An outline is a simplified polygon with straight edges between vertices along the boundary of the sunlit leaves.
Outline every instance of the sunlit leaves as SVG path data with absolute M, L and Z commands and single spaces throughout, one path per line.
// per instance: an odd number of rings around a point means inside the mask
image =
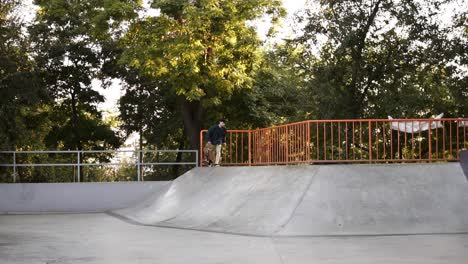
M 246 25 L 245 21 L 257 18 L 266 13 L 271 13 L 279 16 L 284 14 L 277 1 L 211 1 L 154 1 L 153 6 L 161 9 L 162 14 L 157 17 L 148 17 L 134 23 L 124 40 L 129 49 L 125 51 L 121 61 L 151 77 L 167 80 L 175 94 L 184 96 L 189 100 L 201 100 L 207 97 L 223 94 L 228 97 L 234 90 L 251 86 L 251 75 L 258 66 L 259 58 L 258 48 L 260 43 L 253 28 Z M 211 99 L 211 104 L 220 101 Z

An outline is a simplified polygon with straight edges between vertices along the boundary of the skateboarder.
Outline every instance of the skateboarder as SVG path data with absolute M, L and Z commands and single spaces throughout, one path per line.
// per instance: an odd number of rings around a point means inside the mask
M 207 133 L 206 140 L 207 138 L 207 143 L 204 150 L 205 157 L 205 161 L 210 167 L 213 163 L 214 159 L 214 166 L 219 166 L 220 161 L 221 157 L 222 145 L 226 143 L 226 131 L 224 119 L 220 119 L 216 124 L 210 127 Z M 212 153 L 215 152 L 215 156 L 214 153 Z

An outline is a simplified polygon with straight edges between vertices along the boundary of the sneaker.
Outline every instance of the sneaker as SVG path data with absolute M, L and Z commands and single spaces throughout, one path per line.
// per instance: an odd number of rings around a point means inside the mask
M 220 165 L 219 164 L 215 164 L 215 167 L 220 167 Z

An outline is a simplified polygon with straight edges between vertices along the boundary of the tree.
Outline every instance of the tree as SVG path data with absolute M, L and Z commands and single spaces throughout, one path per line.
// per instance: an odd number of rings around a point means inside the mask
M 468 11 L 468 7 L 463 9 L 463 5 L 460 10 L 464 10 L 464 11 L 456 14 L 453 18 L 453 22 L 450 29 L 452 33 L 454 31 L 452 42 L 452 49 L 450 50 L 451 56 L 455 58 L 454 68 L 454 74 L 451 76 L 449 85 L 450 93 L 454 95 L 455 111 L 459 116 L 468 117 L 468 104 L 466 99 L 468 98 Z
M 307 106 L 311 103 L 308 99 L 309 95 L 305 89 L 304 70 L 300 66 L 303 61 L 301 48 L 289 44 L 291 43 L 282 43 L 273 45 L 271 50 L 267 51 L 262 62 L 262 65 L 255 78 L 254 88 L 252 92 L 260 100 L 254 104 L 257 109 L 252 110 L 257 115 L 263 115 L 267 118 L 268 122 L 262 126 L 267 126 L 300 121 L 312 118 L 311 113 L 306 112 Z
M 49 134 L 47 139 L 49 146 L 70 149 L 98 149 L 115 148 L 120 145 L 121 141 L 113 130 L 101 121 L 101 114 L 97 109 L 97 104 L 103 102 L 104 97 L 91 88 L 92 79 L 103 77 L 101 69 L 106 59 L 101 52 L 104 43 L 109 42 L 115 35 L 121 21 L 136 15 L 136 7 L 139 1 L 103 1 L 99 0 L 89 1 L 64 1 L 56 0 L 48 1 L 38 0 L 34 2 L 39 6 L 35 23 L 29 30 L 35 45 L 36 60 L 40 69 L 43 83 L 47 86 L 55 101 L 53 109 L 53 131 Z
M 27 37 L 23 34 L 24 24 L 20 18 L 19 10 L 21 7 L 21 1 L 13 0 L 0 0 L 0 124 L 0 149 L 13 149 L 27 145 L 40 144 L 41 134 L 44 130 L 43 121 L 44 106 L 42 105 L 47 99 L 47 95 L 43 87 L 39 85 L 38 79 L 34 71 L 35 67 L 34 61 L 29 58 L 31 51 L 30 43 Z
M 457 55 L 453 50 L 458 45 L 453 30 L 453 25 L 445 25 L 440 22 L 440 18 L 450 0 L 412 1 L 402 1 L 384 0 L 350 1 L 323 0 L 311 5 L 304 14 L 299 18 L 299 22 L 305 23 L 303 35 L 295 39 L 295 43 L 304 47 L 303 57 L 311 63 L 303 63 L 308 72 L 304 77 L 307 81 L 312 95 L 311 100 L 317 102 L 311 111 L 317 113 L 318 118 L 342 118 L 385 117 L 389 114 L 400 117 L 428 116 L 437 112 L 445 112 L 453 115 L 462 114 L 454 108 L 454 98 L 459 97 L 461 85 L 455 78 L 460 72 L 456 65 Z
M 180 133 L 180 119 L 177 111 L 174 106 L 175 100 L 171 100 L 170 96 L 164 95 L 163 83 L 152 81 L 152 79 L 144 76 L 140 76 L 135 70 L 130 70 L 124 74 L 125 81 L 124 84 L 125 94 L 120 98 L 119 103 L 120 119 L 122 122 L 121 128 L 129 135 L 134 132 L 137 132 L 139 137 L 139 150 L 141 151 L 146 147 L 148 149 L 159 149 L 163 148 L 174 149 L 183 149 L 185 144 L 185 138 Z M 176 161 L 180 160 L 182 153 L 178 153 Z M 177 174 L 176 165 L 173 173 Z M 143 175 L 143 168 L 141 168 L 140 175 Z M 143 155 L 139 157 L 142 163 Z M 175 136 L 175 143 L 172 137 Z M 174 178 L 179 176 L 175 174 Z
M 230 1 L 216 0 L 200 0 L 196 1 L 182 0 L 175 1 L 157 0 L 152 3 L 153 7 L 160 9 L 161 15 L 154 17 L 145 17 L 131 24 L 130 28 L 123 40 L 124 46 L 129 48 L 123 52 L 121 62 L 156 80 L 164 81 L 165 86 L 158 88 L 168 90 L 170 95 L 176 96 L 177 105 L 182 117 L 185 131 L 192 148 L 198 149 L 199 141 L 199 132 L 203 124 L 203 116 L 213 108 L 222 107 L 221 103 L 230 97 L 235 91 L 252 86 L 252 77 L 259 64 L 260 59 L 258 49 L 261 43 L 257 36 L 253 26 L 248 25 L 249 21 L 259 18 L 265 14 L 271 14 L 275 23 L 284 13 L 279 0 Z

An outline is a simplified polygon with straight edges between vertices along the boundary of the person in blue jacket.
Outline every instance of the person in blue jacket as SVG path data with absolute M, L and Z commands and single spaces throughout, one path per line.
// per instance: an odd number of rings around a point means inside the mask
M 214 165 L 219 167 L 220 163 L 222 148 L 222 146 L 226 144 L 226 132 L 225 123 L 224 119 L 220 119 L 216 124 L 210 127 L 206 135 L 207 143 L 205 147 L 205 161 L 211 166 L 213 162 L 213 151 L 215 151 L 215 158 Z

